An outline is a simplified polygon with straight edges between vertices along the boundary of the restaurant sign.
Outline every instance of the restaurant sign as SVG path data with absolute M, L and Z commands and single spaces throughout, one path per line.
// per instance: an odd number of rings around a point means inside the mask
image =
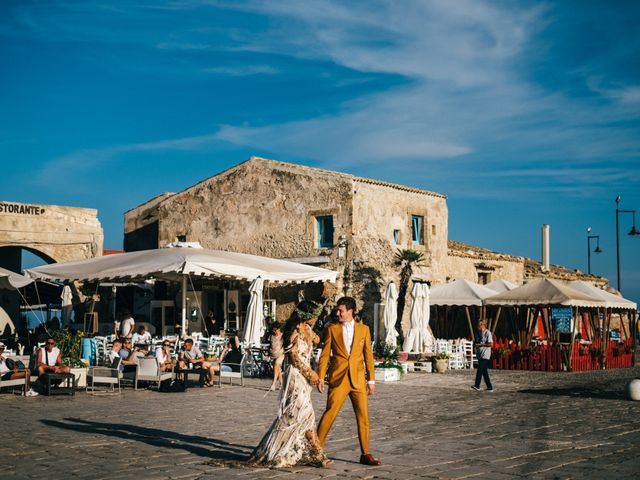
M 0 202 L 0 213 L 5 213 L 23 215 L 41 215 L 45 213 L 45 209 L 39 206 L 23 204 L 6 203 Z
M 573 311 L 572 307 L 553 307 L 551 310 L 551 316 L 555 324 L 556 331 L 559 333 L 572 333 L 572 327 Z

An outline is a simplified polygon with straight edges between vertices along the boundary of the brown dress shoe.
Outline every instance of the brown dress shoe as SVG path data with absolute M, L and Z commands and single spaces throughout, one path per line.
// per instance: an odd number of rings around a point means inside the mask
M 362 454 L 360 458 L 360 463 L 366 465 L 372 466 L 376 466 L 381 465 L 381 462 L 372 455 L 370 454 Z

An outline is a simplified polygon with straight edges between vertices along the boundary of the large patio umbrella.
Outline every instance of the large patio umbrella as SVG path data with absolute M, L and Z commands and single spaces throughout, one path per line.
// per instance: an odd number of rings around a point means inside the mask
M 482 307 L 484 299 L 496 295 L 496 291 L 465 279 L 459 279 L 449 283 L 436 286 L 431 289 L 430 302 L 433 307 L 444 307 L 444 309 L 440 309 L 440 314 L 444 310 L 445 327 L 449 318 L 447 313 L 448 307 L 452 307 L 453 314 L 463 311 L 466 317 L 469 334 L 472 338 L 475 338 L 474 328 L 472 319 L 472 315 L 476 311 L 480 311 L 480 316 L 485 315 Z M 438 316 L 435 317 L 437 322 Z
M 385 293 L 385 307 L 384 316 L 385 338 L 385 343 L 395 346 L 397 345 L 397 341 L 398 333 L 395 328 L 395 324 L 397 320 L 397 304 L 398 292 L 395 284 L 392 280 L 388 286 Z
M 484 286 L 493 290 L 497 292 L 503 292 L 512 290 L 518 287 L 516 284 L 502 279 L 497 279 L 485 285 Z
M 578 280 L 569 283 L 569 286 L 574 289 L 601 300 L 605 302 L 605 307 L 610 309 L 631 310 L 637 310 L 637 303 L 599 288 L 588 282 Z
M 513 290 L 504 292 L 485 299 L 484 302 L 487 305 L 504 305 L 516 306 L 520 305 L 537 306 L 561 306 L 584 307 L 604 307 L 604 301 L 600 300 L 592 295 L 584 293 L 575 289 L 568 285 L 557 280 L 542 278 L 530 282 Z
M 283 260 L 232 252 L 194 248 L 166 248 L 109 255 L 86 260 L 48 265 L 26 270 L 27 275 L 35 279 L 44 279 L 63 282 L 77 281 L 118 282 L 155 278 L 170 281 L 181 282 L 182 290 L 182 331 L 186 332 L 186 303 L 187 279 L 191 276 L 195 276 L 228 280 L 252 281 L 259 277 L 266 281 L 280 283 L 292 283 L 336 281 L 337 272 Z
M 247 310 L 244 329 L 243 339 L 246 346 L 251 346 L 260 345 L 262 337 L 264 333 L 264 320 L 263 297 L 263 286 L 264 282 L 260 276 L 252 282 L 249 289 L 250 295 L 250 299 Z
M 14 272 L 10 270 L 0 267 L 0 289 L 13 290 L 17 290 L 33 283 L 33 279 Z M 15 332 L 15 325 L 5 310 L 0 307 L 0 335 L 8 325 L 12 336 Z
M 19 274 L 7 269 L 0 267 L 0 289 L 17 289 L 22 288 L 32 283 L 34 280 L 26 276 Z

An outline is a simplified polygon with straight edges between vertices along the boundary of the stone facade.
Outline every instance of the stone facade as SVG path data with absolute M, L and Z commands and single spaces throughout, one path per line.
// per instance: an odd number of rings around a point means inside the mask
M 102 255 L 104 235 L 95 209 L 50 205 L 27 204 L 15 202 L 0 202 L 0 249 L 7 247 L 16 249 L 23 248 L 34 252 L 44 257 L 50 262 L 62 262 L 85 259 Z
M 399 249 L 411 249 L 424 253 L 424 266 L 414 271 L 414 278 L 437 284 L 459 278 L 484 283 L 500 278 L 522 285 L 528 272 L 526 259 L 497 253 L 448 240 L 448 212 L 445 195 L 424 190 L 298 165 L 253 157 L 247 161 L 209 178 L 178 193 L 164 193 L 125 213 L 125 250 L 129 251 L 163 247 L 179 238 L 199 242 L 203 247 L 290 259 L 339 271 L 336 295 L 351 294 L 362 301 L 364 320 L 371 321 L 374 315 L 374 304 L 382 302 L 383 291 L 390 280 L 399 281 L 399 269 L 394 264 L 394 254 Z M 333 236 L 326 246 L 319 246 L 318 217 L 331 217 Z M 413 217 L 418 217 L 422 227 L 417 239 L 414 234 Z M 405 308 L 404 324 L 408 324 L 409 310 Z

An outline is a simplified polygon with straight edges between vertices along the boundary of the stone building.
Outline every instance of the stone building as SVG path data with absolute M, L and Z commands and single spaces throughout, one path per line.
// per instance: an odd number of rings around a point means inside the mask
M 103 232 L 95 209 L 53 205 L 30 204 L 15 202 L 0 201 L 0 266 L 19 273 L 22 267 L 22 254 L 25 249 L 49 263 L 81 260 L 103 255 Z M 20 296 L 15 292 L 1 291 L 0 296 L 0 307 L 7 311 L 11 318 L 17 319 L 19 315 Z
M 398 281 L 399 272 L 394 263 L 394 254 L 399 249 L 410 249 L 424 253 L 424 266 L 415 272 L 415 277 L 436 284 L 459 278 L 485 283 L 500 278 L 521 284 L 527 276 L 526 259 L 492 252 L 448 240 L 448 212 L 445 194 L 299 165 L 253 157 L 248 160 L 177 193 L 164 193 L 126 212 L 124 246 L 127 251 L 164 247 L 177 239 L 199 242 L 205 248 L 226 250 L 289 259 L 338 271 L 337 294 L 351 294 L 363 301 L 365 321 L 373 318 L 375 304 L 381 302 L 385 287 L 390 280 Z

